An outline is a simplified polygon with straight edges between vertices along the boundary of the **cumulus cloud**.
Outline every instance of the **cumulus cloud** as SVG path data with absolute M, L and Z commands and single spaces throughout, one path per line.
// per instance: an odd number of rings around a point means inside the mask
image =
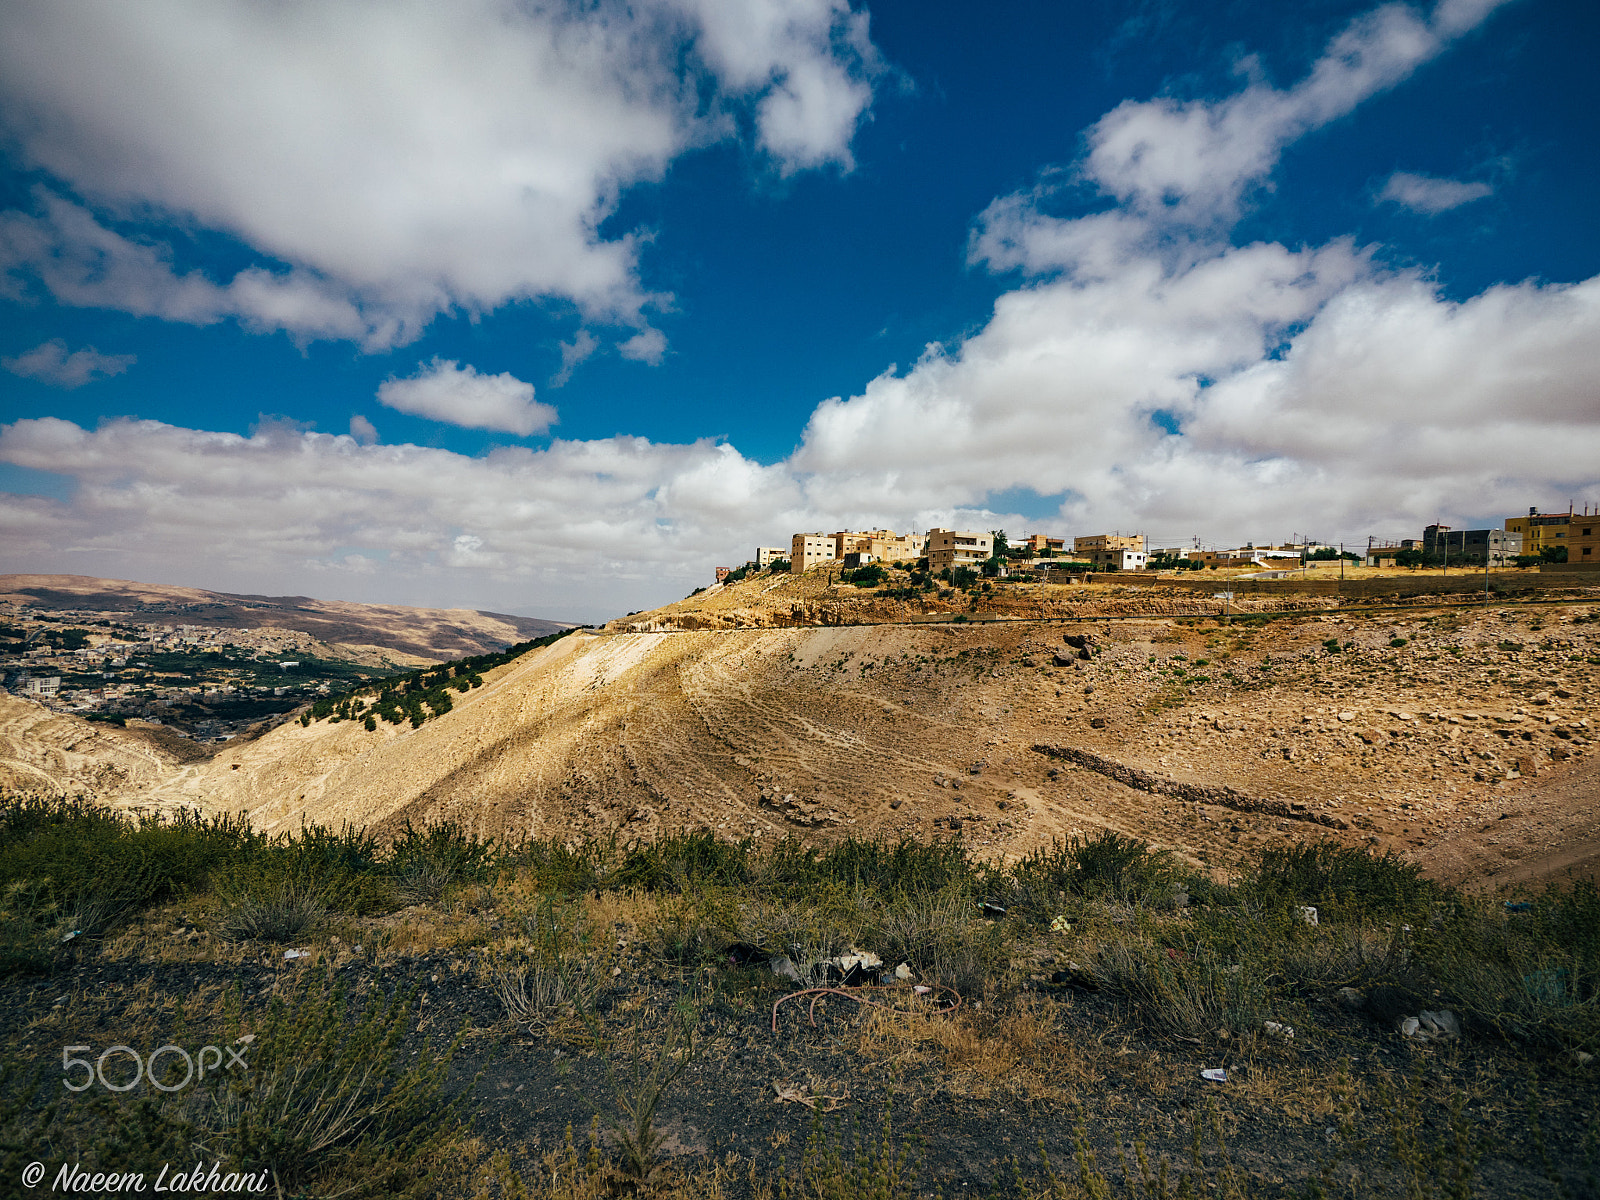
M 266 422 L 248 437 L 134 420 L 109 421 L 92 430 L 54 417 L 0 425 L 0 461 L 72 475 L 80 484 L 70 505 L 0 493 L 0 520 L 7 563 L 61 563 L 89 573 L 128 577 L 193 577 L 195 546 L 207 546 L 207 585 L 250 591 L 315 588 L 328 571 L 341 572 L 363 596 L 415 603 L 474 603 L 504 611 L 540 610 L 590 619 L 662 602 L 662 585 L 685 592 L 743 544 L 729 530 L 800 528 L 819 518 L 799 508 L 799 493 L 781 467 L 763 467 L 714 442 L 667 446 L 632 437 L 501 449 L 480 458 L 414 445 L 361 445 L 355 439 Z
M 602 237 L 598 229 L 628 185 L 658 178 L 682 151 L 737 134 L 736 114 L 749 111 L 758 143 L 781 173 L 850 162 L 850 140 L 870 104 L 878 65 L 864 17 L 842 0 L 656 0 L 526 5 L 493 0 L 375 6 L 351 0 L 262 6 L 242 0 L 67 0 L 10 6 L 0 45 L 0 113 L 28 163 L 63 183 L 37 197 L 34 212 L 9 212 L 4 267 L 68 303 L 101 305 L 175 320 L 213 321 L 229 315 L 310 338 L 353 338 L 375 348 L 408 342 L 440 311 L 487 311 L 518 297 L 563 297 L 592 319 L 642 329 L 655 298 L 639 283 L 636 237 Z M 265 260 L 227 283 L 175 268 L 159 223 L 226 232 Z M 139 225 L 140 237 L 114 232 L 111 214 Z M 90 202 L 94 212 L 61 198 L 65 189 Z
M 349 428 L 349 434 L 359 445 L 373 445 L 378 439 L 378 433 L 376 428 L 370 420 L 361 414 L 355 414 L 350 417 Z
M 413 377 L 387 380 L 380 386 L 376 397 L 381 404 L 398 411 L 468 428 L 478 428 L 511 433 L 524 437 L 545 433 L 557 419 L 557 409 L 534 400 L 534 386 L 506 373 L 492 375 L 480 374 L 475 368 L 436 357 Z
M 1379 201 L 1391 202 L 1416 212 L 1430 216 L 1447 211 L 1492 194 L 1492 186 L 1482 182 L 1465 182 L 1404 172 L 1396 172 L 1390 176 L 1378 197 Z
M 1039 191 L 997 199 L 975 222 L 969 255 L 992 270 L 1024 273 L 980 330 L 816 407 L 790 460 L 764 467 L 725 444 L 662 445 L 634 437 L 506 448 L 478 458 L 264 423 L 249 438 L 126 420 L 87 430 L 62 420 L 22 420 L 0 430 L 0 460 L 74 477 L 71 502 L 0 495 L 6 561 L 104 574 L 159 573 L 161 563 L 188 564 L 196 543 L 218 548 L 214 586 L 281 590 L 314 568 L 372 587 L 371 596 L 480 604 L 596 617 L 659 602 L 796 530 L 937 524 L 1077 533 L 1140 528 L 1176 544 L 1193 531 L 1220 542 L 1309 532 L 1333 540 L 1413 534 L 1427 521 L 1505 513 L 1562 501 L 1600 502 L 1592 464 L 1600 459 L 1600 278 L 1572 284 L 1521 282 L 1460 299 L 1443 296 L 1423 271 L 1389 269 L 1372 249 L 1341 238 L 1316 247 L 1233 243 L 1229 215 L 1269 173 L 1285 141 L 1389 85 L 1484 17 L 1494 4 L 1447 0 L 1426 17 L 1387 7 L 1353 23 L 1299 82 L 1283 90 L 1249 82 L 1232 99 L 1122 106 L 1092 130 L 1078 169 L 1118 199 L 1110 210 L 1070 219 L 1041 211 L 1054 176 Z M 466 413 L 457 385 L 499 417 L 538 409 L 530 384 L 437 360 L 407 384 L 436 412 Z M 1025 489 L 1060 500 L 1054 517 L 1030 520 L 1006 511 L 1003 496 Z
M 1249 189 L 1267 184 L 1284 145 L 1396 83 L 1488 15 L 1496 4 L 1444 2 L 1425 18 L 1402 6 L 1379 7 L 1336 35 L 1302 80 L 1282 89 L 1257 81 L 1222 99 L 1126 101 L 1089 129 L 1082 159 L 1069 171 L 1048 171 L 1037 189 L 996 199 L 975 222 L 968 248 L 971 263 L 1027 277 L 998 300 L 986 326 L 956 345 L 933 345 L 909 371 L 884 373 L 857 395 L 820 404 L 792 461 L 813 506 L 931 512 L 941 505 L 982 513 L 990 496 L 1019 488 L 1063 498 L 1057 521 L 1070 529 L 1147 526 L 1174 536 L 1200 528 L 1217 539 L 1287 535 L 1261 526 L 1264 516 L 1327 535 L 1406 532 L 1439 515 L 1514 512 L 1548 494 L 1600 498 L 1585 462 L 1600 448 L 1600 366 L 1589 349 L 1600 336 L 1599 280 L 1573 286 L 1517 284 L 1457 303 L 1443 299 L 1419 272 L 1391 272 L 1347 239 L 1295 250 L 1272 243 L 1233 245 L 1229 235 Z M 1070 218 L 1047 213 L 1071 180 L 1086 180 L 1117 201 L 1111 209 Z
M 66 342 L 56 337 L 47 341 L 17 356 L 0 359 L 0 365 L 13 374 L 72 390 L 92 381 L 123 373 L 136 362 L 136 355 L 105 355 L 91 345 L 69 353 Z

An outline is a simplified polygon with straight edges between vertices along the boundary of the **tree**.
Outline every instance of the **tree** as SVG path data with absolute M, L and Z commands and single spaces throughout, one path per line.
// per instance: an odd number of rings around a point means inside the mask
M 1539 557 L 1542 562 L 1555 563 L 1566 563 L 1568 559 L 1568 547 L 1564 546 L 1547 546 L 1540 549 Z
M 1008 555 L 1009 543 L 1006 532 L 1002 529 L 997 531 L 992 531 L 994 538 L 992 554 L 994 558 L 1003 559 Z
M 1399 550 L 1394 557 L 1395 564 L 1400 567 L 1415 568 L 1421 566 L 1424 560 L 1424 553 L 1420 550 L 1411 548 Z
M 958 566 L 951 573 L 951 583 L 958 588 L 965 588 L 970 586 L 978 580 L 978 573 L 966 566 Z

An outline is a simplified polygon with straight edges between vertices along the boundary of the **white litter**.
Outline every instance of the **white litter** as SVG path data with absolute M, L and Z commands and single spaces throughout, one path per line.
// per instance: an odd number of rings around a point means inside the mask
M 1266 1021 L 1264 1025 L 1264 1032 L 1269 1036 L 1276 1037 L 1286 1041 L 1292 1041 L 1294 1037 L 1294 1031 L 1292 1027 L 1276 1021 Z
M 284 960 L 292 960 L 311 957 L 312 952 L 308 950 L 302 950 L 292 949 L 284 952 Z
M 1315 926 L 1319 925 L 1318 912 L 1317 908 L 1312 906 L 1300 906 L 1298 910 L 1301 917 L 1306 923 Z
M 1200 1073 L 1200 1077 L 1204 1080 L 1214 1082 L 1226 1082 L 1227 1078 L 1226 1070 L 1221 1068 L 1212 1068 L 1208 1069 L 1203 1069 Z

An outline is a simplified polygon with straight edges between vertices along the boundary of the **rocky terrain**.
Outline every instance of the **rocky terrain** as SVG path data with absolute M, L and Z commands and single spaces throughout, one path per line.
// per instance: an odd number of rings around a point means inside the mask
M 770 840 L 791 834 L 822 841 L 847 833 L 961 839 L 987 854 L 1014 855 L 1058 838 L 1113 828 L 1218 867 L 1275 840 L 1325 837 L 1413 854 L 1443 878 L 1494 882 L 1597 869 L 1600 773 L 1593 739 L 1600 685 L 1600 597 L 1576 592 L 1557 602 L 1340 610 L 1259 606 L 1227 617 L 1149 613 L 1170 600 L 1129 589 L 1076 587 L 1060 597 L 1003 597 L 993 607 L 1043 605 L 1073 616 L 996 620 L 981 606 L 968 621 L 641 631 L 694 620 L 692 603 L 575 634 L 492 673 L 448 714 L 419 728 L 340 722 L 292 723 L 203 760 L 95 784 L 114 800 L 243 812 L 263 830 L 292 830 L 303 821 L 378 826 L 449 818 L 484 836 L 647 837 L 685 828 Z M 783 614 L 806 606 L 883 621 L 894 600 L 785 576 L 752 579 L 701 600 L 701 613 Z

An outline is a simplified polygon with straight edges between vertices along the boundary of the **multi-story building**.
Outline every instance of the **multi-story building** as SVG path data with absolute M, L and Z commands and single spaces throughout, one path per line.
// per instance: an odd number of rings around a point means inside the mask
M 1043 534 L 1031 534 L 1020 544 L 1036 555 L 1054 554 L 1063 552 L 1065 547 L 1065 538 L 1053 538 Z
M 925 549 L 930 571 L 935 574 L 961 567 L 975 568 L 993 555 L 993 534 L 970 531 L 956 531 L 933 528 L 926 534 Z
M 811 567 L 835 559 L 835 536 L 817 532 L 794 534 L 791 540 L 790 573 L 800 574 Z
M 782 547 L 758 547 L 756 555 L 753 561 L 758 569 L 767 569 L 773 562 L 785 559 L 790 551 Z
M 1515 531 L 1494 529 L 1454 530 L 1447 526 L 1436 524 L 1425 527 L 1422 548 L 1426 560 L 1438 558 L 1446 565 L 1453 563 L 1498 566 L 1511 566 L 1515 558 L 1523 552 L 1522 536 Z
M 1074 538 L 1074 553 L 1080 556 L 1091 554 L 1096 551 L 1121 550 L 1129 550 L 1147 553 L 1146 539 L 1141 535 L 1100 534 Z
M 1574 517 L 1581 521 L 1582 517 L 1570 510 L 1558 513 L 1540 513 L 1537 508 L 1530 507 L 1527 517 L 1508 517 L 1505 522 L 1506 531 L 1520 535 L 1523 555 L 1541 555 L 1546 548 L 1567 546 L 1573 531 Z M 1569 562 L 1572 557 L 1569 547 Z
M 1568 537 L 1568 563 L 1582 565 L 1600 569 L 1600 511 L 1592 514 L 1586 510 L 1581 514 L 1574 514 Z

